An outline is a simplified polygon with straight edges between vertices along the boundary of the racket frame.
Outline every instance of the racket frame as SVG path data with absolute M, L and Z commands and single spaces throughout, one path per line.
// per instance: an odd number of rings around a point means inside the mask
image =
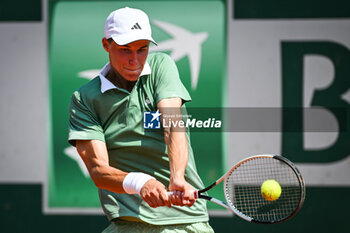
M 290 161 L 284 157 L 278 155 L 266 154 L 257 155 L 251 156 L 241 160 L 220 178 L 215 182 L 205 188 L 201 190 L 195 191 L 195 198 L 200 198 L 208 200 L 221 206 L 231 211 L 235 214 L 244 219 L 250 222 L 258 223 L 263 224 L 272 224 L 289 220 L 291 218 L 296 215 L 296 214 L 301 208 L 305 199 L 306 192 L 305 189 L 305 183 L 302 177 L 300 172 L 294 164 Z M 277 159 L 290 167 L 295 174 L 298 179 L 301 189 L 301 193 L 300 200 L 297 207 L 295 209 L 290 215 L 285 218 L 275 221 L 261 221 L 248 216 L 240 212 L 229 200 L 226 190 L 226 186 L 228 178 L 232 172 L 244 163 L 250 160 L 258 158 L 265 158 L 270 158 Z M 226 201 L 226 203 L 213 197 L 202 194 L 211 189 L 223 181 L 224 181 L 223 189 Z

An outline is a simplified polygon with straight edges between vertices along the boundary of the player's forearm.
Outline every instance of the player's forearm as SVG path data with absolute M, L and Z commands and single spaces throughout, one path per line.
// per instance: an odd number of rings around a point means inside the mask
M 170 174 L 170 183 L 172 184 L 175 178 L 180 182 L 177 183 L 183 183 L 184 179 L 184 176 L 188 160 L 188 146 L 186 136 L 186 130 L 184 126 L 179 123 L 183 120 L 182 117 L 182 110 L 181 112 L 182 99 L 177 97 L 160 100 L 157 106 L 160 110 L 162 114 L 161 117 L 163 122 L 167 122 L 170 124 L 163 124 L 165 142 L 167 146 L 168 151 Z
M 168 147 L 168 151 L 170 172 L 170 176 L 169 191 L 180 191 L 181 195 L 177 196 L 172 194 L 170 202 L 175 205 L 179 205 L 182 206 L 186 205 L 188 206 L 192 206 L 195 200 L 191 195 L 193 188 L 185 179 L 185 171 L 187 166 L 188 158 L 188 145 L 185 132 L 174 132 L 169 135 Z
M 133 194 L 140 193 L 140 191 L 146 182 L 154 178 L 151 176 L 143 173 L 137 172 L 128 173 L 116 168 L 109 166 L 108 153 L 105 143 L 97 140 L 78 140 L 76 144 L 77 149 L 87 168 L 93 181 L 98 188 L 104 189 L 112 192 L 119 193 L 126 193 Z
M 188 160 L 188 146 L 186 137 L 185 132 L 171 132 L 170 131 L 167 145 L 168 151 L 169 160 L 170 176 L 171 179 L 184 179 L 184 176 Z
M 123 185 L 123 181 L 127 173 L 113 167 L 109 166 L 107 149 L 105 143 L 97 140 L 80 140 L 76 142 L 76 146 L 77 150 L 84 162 L 88 170 L 93 181 L 98 188 L 100 188 L 119 193 L 124 193 Z
M 104 189 L 112 192 L 119 193 L 125 193 L 125 192 L 123 188 L 123 181 L 125 177 L 128 173 L 122 171 L 109 166 L 110 165 L 100 165 L 102 166 L 97 166 L 90 169 L 90 175 L 93 181 L 98 188 Z

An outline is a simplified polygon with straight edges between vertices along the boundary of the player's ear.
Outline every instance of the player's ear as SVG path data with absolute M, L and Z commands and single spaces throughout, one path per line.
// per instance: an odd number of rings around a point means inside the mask
M 106 52 L 109 52 L 110 48 L 109 50 L 110 45 L 109 41 L 104 37 L 102 40 L 102 44 L 104 49 L 105 49 Z

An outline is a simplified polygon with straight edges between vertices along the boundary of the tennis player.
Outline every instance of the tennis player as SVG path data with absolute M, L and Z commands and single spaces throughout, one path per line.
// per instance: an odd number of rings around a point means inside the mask
M 199 232 L 214 232 L 208 223 L 208 217 L 205 200 L 194 200 L 190 194 L 191 190 L 203 188 L 203 184 L 197 173 L 192 152 L 189 136 L 185 131 L 178 131 L 171 128 L 146 131 L 143 124 L 145 112 L 153 112 L 155 119 L 169 109 L 181 110 L 186 102 L 192 100 L 180 80 L 177 68 L 175 64 L 168 55 L 161 53 L 149 53 L 149 43 L 157 44 L 152 37 L 148 16 L 141 10 L 125 7 L 112 12 L 107 18 L 104 29 L 103 47 L 109 56 L 109 61 L 101 70 L 99 75 L 73 93 L 70 106 L 69 137 L 69 143 L 75 146 L 88 169 L 91 177 L 98 189 L 102 207 L 104 212 L 111 223 L 103 232 Z M 173 191 L 174 195 L 168 196 L 167 191 Z

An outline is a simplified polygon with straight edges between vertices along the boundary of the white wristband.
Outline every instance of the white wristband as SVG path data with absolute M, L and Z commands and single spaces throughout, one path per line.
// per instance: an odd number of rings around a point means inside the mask
M 155 179 L 155 178 L 147 174 L 139 172 L 131 172 L 124 178 L 123 183 L 123 188 L 126 193 L 131 194 L 140 194 L 140 191 L 143 186 L 147 181 L 151 179 Z

